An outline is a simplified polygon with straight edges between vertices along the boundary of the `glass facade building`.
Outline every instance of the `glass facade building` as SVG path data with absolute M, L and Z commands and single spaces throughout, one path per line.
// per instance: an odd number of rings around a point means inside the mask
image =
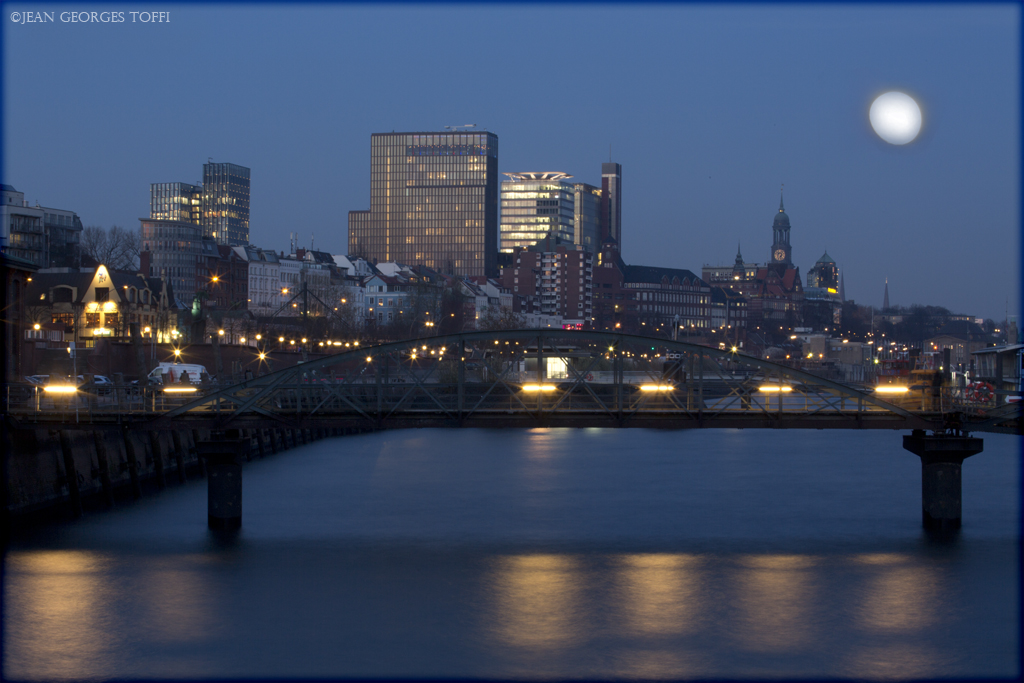
M 491 132 L 380 133 L 371 135 L 371 198 L 369 211 L 349 212 L 349 254 L 378 262 L 394 261 L 410 265 L 423 265 L 443 273 L 471 276 L 495 276 L 497 269 L 498 204 L 498 137 Z
M 575 185 L 565 181 L 572 176 L 560 172 L 505 173 L 511 179 L 501 184 L 500 252 L 511 253 L 518 247 L 531 247 L 550 235 L 565 244 L 573 244 L 575 235 Z
M 194 223 L 159 219 L 140 219 L 142 250 L 149 253 L 149 272 L 143 275 L 163 278 L 172 285 L 174 296 L 187 305 L 191 304 L 196 291 L 197 266 L 200 260 L 202 243 L 201 228 Z
M 250 169 L 230 163 L 210 163 L 203 164 L 202 228 L 204 236 L 213 238 L 217 243 L 234 246 L 249 244 Z
M 574 186 L 574 244 L 581 246 L 587 251 L 592 254 L 599 251 L 601 242 L 601 189 L 585 183 L 578 183 Z
M 170 183 L 151 183 L 151 205 L 150 218 L 192 223 L 197 225 L 201 225 L 203 192 L 201 186 L 177 182 Z

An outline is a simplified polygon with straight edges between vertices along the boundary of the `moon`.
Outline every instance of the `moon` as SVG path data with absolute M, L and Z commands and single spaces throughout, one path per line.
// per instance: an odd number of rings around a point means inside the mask
M 869 120 L 874 131 L 886 142 L 896 145 L 904 145 L 914 140 L 919 134 L 922 123 L 922 115 L 920 107 L 914 99 L 905 93 L 897 91 L 891 91 L 878 96 L 872 103 L 869 113 Z

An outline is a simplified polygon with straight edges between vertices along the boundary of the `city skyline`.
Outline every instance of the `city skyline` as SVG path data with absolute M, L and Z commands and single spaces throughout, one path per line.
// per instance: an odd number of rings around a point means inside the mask
M 772 223 L 782 183 L 791 224 L 792 260 L 805 274 L 827 249 L 844 275 L 847 298 L 880 307 L 886 278 L 893 305 L 931 304 L 994 320 L 1019 309 L 1019 7 L 649 7 L 636 10 L 613 6 L 545 8 L 550 25 L 537 27 L 519 7 L 476 8 L 321 6 L 296 9 L 268 6 L 211 8 L 173 5 L 167 25 L 5 24 L 5 181 L 39 204 L 73 209 L 87 225 L 133 227 L 149 213 L 150 183 L 198 181 L 198 166 L 209 156 L 253 168 L 250 241 L 280 251 L 284 232 L 298 232 L 300 244 L 340 254 L 347 249 L 347 212 L 368 208 L 370 134 L 397 130 L 434 130 L 471 121 L 502 138 L 498 173 L 557 168 L 584 183 L 600 185 L 598 163 L 621 163 L 628 178 L 621 214 L 626 263 L 689 269 L 732 263 L 738 240 L 748 261 L 768 262 Z M 926 124 L 919 140 L 901 148 L 882 142 L 868 127 L 867 110 L 874 96 L 887 89 L 906 89 L 922 103 Z M 593 66 L 567 80 L 562 98 L 529 97 L 539 82 L 522 79 L 516 57 L 557 39 L 567 65 Z M 428 79 L 404 67 L 420 36 L 439 30 L 448 20 L 463 26 L 503 26 L 496 36 L 482 39 L 481 54 L 467 57 L 461 46 L 437 44 L 417 58 Z M 81 105 L 14 107 L 40 86 Z M 156 100 L 190 82 L 197 98 Z M 204 60 L 221 61 L 226 78 L 203 74 Z M 273 37 L 275 48 L 256 52 L 243 47 Z M 216 114 L 195 117 L 193 101 L 205 102 Z M 570 21 L 582 37 L 564 36 L 554 28 Z M 151 75 L 163 79 L 154 96 Z M 182 67 L 168 71 L 169 55 Z M 99 73 L 109 87 L 94 88 Z M 379 60 L 360 59 L 372 49 Z

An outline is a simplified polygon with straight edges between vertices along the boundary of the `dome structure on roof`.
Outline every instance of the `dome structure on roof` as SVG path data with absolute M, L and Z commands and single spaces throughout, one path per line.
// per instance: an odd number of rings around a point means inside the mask
M 788 216 L 785 212 L 782 198 L 780 195 L 780 208 L 773 221 L 773 226 L 782 227 L 790 227 L 790 221 Z

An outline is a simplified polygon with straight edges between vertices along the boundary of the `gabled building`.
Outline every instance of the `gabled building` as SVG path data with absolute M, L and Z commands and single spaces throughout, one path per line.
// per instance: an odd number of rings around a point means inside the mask
M 741 295 L 733 290 L 718 286 L 712 286 L 710 290 L 711 298 L 711 324 L 713 329 L 721 329 L 744 330 L 747 325 L 747 300 Z
M 158 342 L 171 341 L 177 328 L 177 312 L 171 287 L 165 280 L 137 273 L 109 270 L 102 265 L 93 270 L 58 269 L 62 272 L 37 272 L 27 290 L 26 313 L 33 323 L 59 323 L 64 325 L 65 339 L 83 343 L 87 349 L 100 337 L 126 339 L 130 323 L 138 321 L 145 337 L 154 337 Z
M 247 263 L 248 292 L 246 299 L 248 310 L 257 316 L 269 316 L 279 309 L 283 302 L 282 298 L 279 257 L 275 251 L 262 249 L 251 245 L 231 247 L 235 254 Z
M 404 314 L 405 306 L 410 300 L 405 290 L 407 283 L 405 279 L 398 276 L 390 276 L 377 273 L 364 280 L 365 300 L 365 319 L 368 323 L 383 326 L 393 322 L 400 316 Z

